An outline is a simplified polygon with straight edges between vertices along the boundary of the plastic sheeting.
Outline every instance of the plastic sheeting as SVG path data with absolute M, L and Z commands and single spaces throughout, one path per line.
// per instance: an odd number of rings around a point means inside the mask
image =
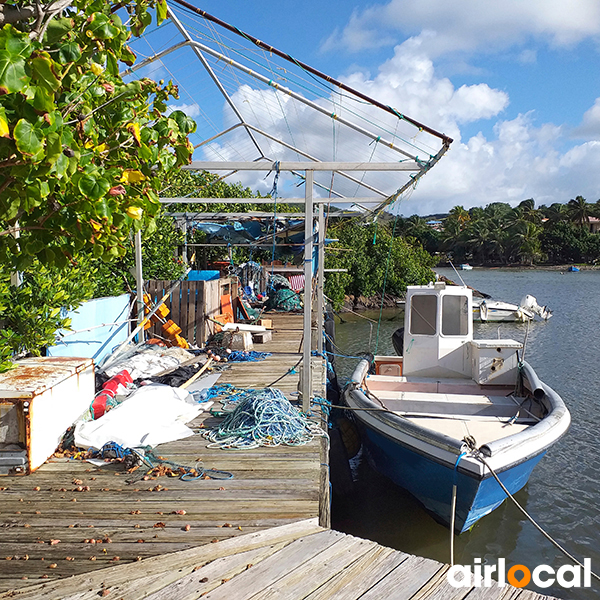
M 77 447 L 101 449 L 107 442 L 115 442 L 124 447 L 133 448 L 156 445 L 188 437 L 195 433 L 186 424 L 202 412 L 212 406 L 213 402 L 196 403 L 191 394 L 186 390 L 158 384 L 152 384 L 140 388 L 130 395 L 127 400 L 96 421 L 78 422 L 75 428 L 75 443 Z

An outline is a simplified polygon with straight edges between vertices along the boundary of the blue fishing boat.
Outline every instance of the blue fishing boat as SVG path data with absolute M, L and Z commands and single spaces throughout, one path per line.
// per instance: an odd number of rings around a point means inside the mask
M 579 272 L 580 270 L 581 269 L 576 266 L 572 265 L 573 266 L 569 266 L 568 269 L 569 272 Z
M 361 430 L 367 456 L 375 469 L 414 495 L 436 519 L 462 533 L 506 500 L 506 494 L 495 478 L 499 479 L 510 493 L 515 493 L 526 484 L 532 471 L 548 449 L 566 433 L 571 417 L 561 397 L 538 378 L 531 366 L 522 360 L 522 343 L 509 339 L 473 340 L 472 296 L 471 289 L 437 282 L 426 286 L 414 286 L 407 289 L 404 333 L 396 332 L 394 341 L 403 340 L 403 356 L 376 356 L 373 361 L 363 360 L 358 364 L 344 394 L 345 402 L 352 409 Z

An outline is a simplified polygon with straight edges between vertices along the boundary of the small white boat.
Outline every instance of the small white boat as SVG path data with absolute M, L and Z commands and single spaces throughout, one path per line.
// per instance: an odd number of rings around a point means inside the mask
M 537 315 L 544 320 L 548 320 L 553 314 L 547 306 L 540 306 L 537 302 L 536 298 L 530 295 L 526 295 L 521 301 L 519 305 L 505 302 L 479 298 L 473 298 L 473 319 L 485 322 L 525 322 L 533 320 Z
M 474 267 L 467 263 L 466 263 L 459 265 L 459 267 L 462 270 L 472 270 L 473 268 Z
M 344 393 L 344 400 L 352 410 L 360 429 L 367 457 L 375 469 L 414 495 L 434 517 L 460 533 L 469 529 L 481 518 L 502 504 L 507 496 L 494 477 L 492 470 L 512 495 L 526 484 L 533 469 L 547 450 L 564 435 L 570 424 L 569 412 L 558 394 L 538 378 L 531 366 L 521 360 L 522 343 L 508 339 L 473 340 L 472 293 L 470 289 L 437 282 L 428 286 L 408 286 L 404 333 L 396 332 L 396 341 L 403 339 L 403 356 L 374 356 L 374 374 L 370 361 L 360 360 Z

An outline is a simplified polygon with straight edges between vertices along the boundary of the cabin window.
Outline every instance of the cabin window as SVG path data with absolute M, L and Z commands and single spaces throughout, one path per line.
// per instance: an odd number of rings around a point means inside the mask
M 414 295 L 411 300 L 411 317 L 410 326 L 411 334 L 430 335 L 436 335 L 436 329 L 437 301 L 437 296 L 433 295 Z
M 444 296 L 442 299 L 442 334 L 449 336 L 464 336 L 468 334 L 469 315 L 468 314 L 468 298 L 465 296 Z

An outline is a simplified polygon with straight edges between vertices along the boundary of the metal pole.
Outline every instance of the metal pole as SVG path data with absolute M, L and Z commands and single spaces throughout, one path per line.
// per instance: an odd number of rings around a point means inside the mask
M 305 278 L 304 293 L 303 347 L 302 373 L 301 390 L 302 394 L 303 410 L 306 414 L 310 409 L 310 403 L 312 396 L 311 352 L 312 346 L 311 334 L 312 320 L 312 264 L 313 242 L 313 188 L 314 174 L 313 170 L 307 170 L 305 182 L 305 238 L 304 261 L 304 274 Z
M 183 258 L 182 256 L 183 261 L 186 266 L 188 265 L 188 250 L 187 252 L 188 244 L 188 223 L 187 219 L 183 222 L 182 227 L 182 231 L 184 235 L 183 254 Z
M 20 287 L 23 282 L 22 272 L 18 271 L 13 271 L 15 272 L 11 272 L 10 279 L 10 285 L 16 287 Z M 18 240 L 20 236 L 19 222 L 17 221 L 15 224 L 15 229 L 12 234 L 14 238 Z
M 319 204 L 318 209 L 318 265 L 317 288 L 317 348 L 320 355 L 323 355 L 324 337 L 323 333 L 324 327 L 324 244 L 326 232 L 325 229 L 324 208 L 323 204 Z
M 184 38 L 188 41 L 194 52 L 206 70 L 216 86 L 224 97 L 226 101 L 242 124 L 246 124 L 243 116 L 239 110 L 204 56 L 200 50 L 198 45 L 192 39 L 189 33 L 170 8 L 167 11 L 168 16 Z M 257 149 L 261 157 L 265 156 L 261 148 L 252 131 L 246 129 L 247 133 L 254 145 Z
M 142 248 L 141 231 L 137 231 L 135 234 L 135 271 L 137 295 L 137 315 L 138 327 L 144 318 L 143 282 L 142 259 Z M 139 343 L 144 342 L 145 338 L 144 331 L 142 327 L 139 332 Z

